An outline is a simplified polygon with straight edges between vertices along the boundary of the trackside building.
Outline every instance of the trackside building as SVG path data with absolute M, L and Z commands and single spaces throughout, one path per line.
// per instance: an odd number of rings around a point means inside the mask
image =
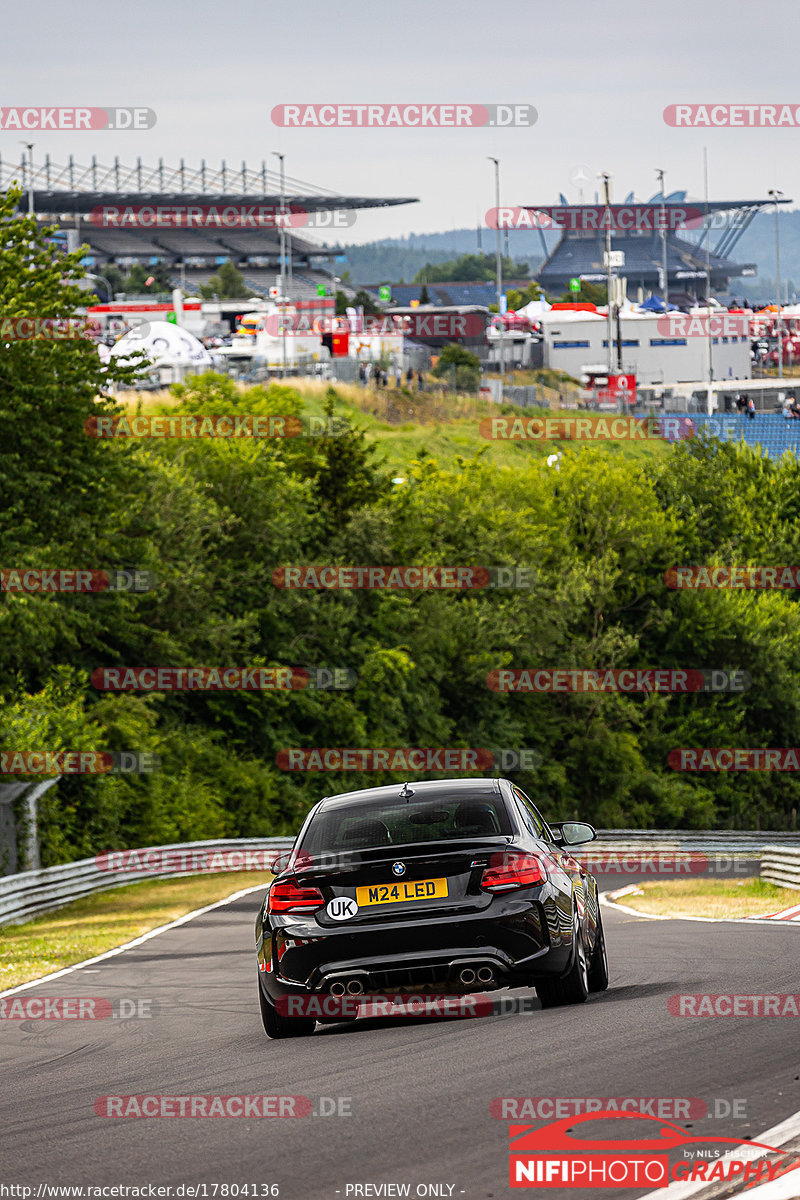
M 704 322 L 685 314 L 674 315 L 671 320 L 657 314 L 631 312 L 623 312 L 620 317 L 623 370 L 636 375 L 639 386 L 698 381 L 708 378 L 709 338 Z M 544 365 L 579 378 L 587 364 L 606 364 L 608 352 L 607 317 L 603 314 L 561 309 L 542 314 Z M 723 319 L 716 325 L 712 315 L 710 326 L 711 355 L 714 381 L 746 380 L 751 378 L 750 337 L 747 332 L 726 332 L 727 326 Z M 613 362 L 617 363 L 616 327 L 612 338 Z

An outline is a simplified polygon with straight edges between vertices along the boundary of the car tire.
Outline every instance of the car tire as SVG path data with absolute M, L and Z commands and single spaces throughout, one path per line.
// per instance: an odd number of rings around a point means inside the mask
M 276 1008 L 266 997 L 260 984 L 257 980 L 261 1018 L 264 1030 L 267 1036 L 273 1040 L 311 1035 L 314 1031 L 316 1021 L 312 1018 L 286 1017 L 278 1013 Z
M 588 974 L 589 991 L 593 993 L 606 990 L 609 984 L 608 965 L 604 933 L 600 909 L 598 903 L 597 918 L 597 930 L 595 944 L 589 965 Z
M 585 1003 L 589 993 L 589 986 L 587 958 L 582 936 L 579 918 L 576 910 L 574 914 L 573 935 L 575 950 L 570 968 L 562 979 L 551 979 L 537 982 L 536 991 L 543 1008 L 572 1004 Z

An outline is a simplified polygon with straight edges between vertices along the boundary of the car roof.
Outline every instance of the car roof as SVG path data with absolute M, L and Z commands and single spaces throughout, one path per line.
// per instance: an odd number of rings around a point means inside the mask
M 406 785 L 411 791 L 414 799 L 435 800 L 446 796 L 452 798 L 460 793 L 469 793 L 471 797 L 484 796 L 489 799 L 501 793 L 500 782 L 509 782 L 494 778 L 459 778 L 454 779 L 419 781 L 406 783 L 401 781 L 393 784 L 343 793 L 323 798 L 317 806 L 318 810 L 329 810 L 346 803 L 359 802 L 379 804 L 407 798 L 401 794 Z

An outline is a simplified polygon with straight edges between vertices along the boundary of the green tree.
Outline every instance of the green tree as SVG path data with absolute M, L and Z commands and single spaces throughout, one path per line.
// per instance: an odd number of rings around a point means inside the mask
M 607 302 L 607 286 L 602 284 L 581 280 L 581 288 L 579 292 L 566 291 L 556 298 L 556 302 L 561 303 L 587 302 L 603 307 Z
M 199 286 L 197 290 L 201 298 L 208 300 L 216 298 L 221 299 L 245 299 L 252 293 L 252 289 L 247 286 L 244 277 L 232 263 L 229 259 L 220 266 L 216 274 L 212 275 L 206 283 Z
M 526 306 L 529 302 L 537 300 L 541 298 L 543 294 L 542 290 L 535 281 L 531 281 L 525 289 L 506 289 L 508 311 L 516 311 Z
M 91 434 L 90 420 L 116 412 L 115 404 L 103 394 L 109 382 L 134 379 L 136 368 L 121 368 L 116 362 L 103 368 L 94 341 L 81 337 L 68 340 L 11 341 L 0 352 L 0 536 L 9 562 L 26 547 L 57 542 L 88 546 L 95 544 L 113 497 L 121 492 L 126 454 L 108 453 L 109 446 Z M 35 220 L 15 215 L 19 191 L 0 198 L 0 312 L 3 318 L 75 319 L 87 296 L 75 282 L 86 273 L 80 262 L 86 247 L 65 255 L 46 239 L 51 230 L 37 231 Z
M 496 277 L 496 260 L 494 255 L 464 254 L 456 259 L 436 264 L 427 263 L 415 276 L 412 282 L 418 283 L 474 282 L 479 281 L 489 282 Z M 502 266 L 504 277 L 510 278 L 528 275 L 528 263 L 514 262 L 509 258 L 502 257 Z
M 383 310 L 381 306 L 372 294 L 362 289 L 356 292 L 356 294 L 351 305 L 357 308 L 363 307 L 365 315 L 373 316 L 377 316 L 381 314 Z
M 432 376 L 455 382 L 455 390 L 476 392 L 480 379 L 481 367 L 480 358 L 459 344 L 454 343 L 444 346 L 438 358 L 436 365 L 431 372 Z
M 328 387 L 324 403 L 325 429 L 321 436 L 309 440 L 309 450 L 298 457 L 297 462 L 304 477 L 311 479 L 320 509 L 324 531 L 328 534 L 341 530 L 355 510 L 379 499 L 391 486 L 383 464 L 375 461 L 377 448 L 368 442 L 363 432 L 353 427 L 348 420 L 335 412 L 340 399 L 335 389 Z

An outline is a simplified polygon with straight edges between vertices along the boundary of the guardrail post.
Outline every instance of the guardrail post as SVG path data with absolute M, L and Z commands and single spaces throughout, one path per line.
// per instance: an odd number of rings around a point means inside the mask
M 0 875 L 14 874 L 26 870 L 38 870 L 40 866 L 40 853 L 38 833 L 38 799 L 58 781 L 54 778 L 36 782 L 27 781 L 0 786 Z M 15 804 L 22 810 L 20 816 L 15 811 Z

